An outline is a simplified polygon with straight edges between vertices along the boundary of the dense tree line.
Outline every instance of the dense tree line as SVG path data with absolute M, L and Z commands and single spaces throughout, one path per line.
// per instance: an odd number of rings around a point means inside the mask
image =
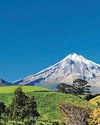
M 78 96 L 78 94 L 82 95 L 83 94 L 87 94 L 92 93 L 90 91 L 90 87 L 92 86 L 88 85 L 87 86 L 88 82 L 86 81 L 81 79 L 78 79 L 74 80 L 72 85 L 68 84 L 62 83 L 57 86 L 56 90 L 59 92 L 70 94 L 77 94 Z

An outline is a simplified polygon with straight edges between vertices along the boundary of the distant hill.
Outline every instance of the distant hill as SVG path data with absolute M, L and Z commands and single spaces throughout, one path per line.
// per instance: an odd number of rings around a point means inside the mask
M 0 86 L 7 86 L 11 85 L 11 83 L 6 81 L 2 79 L 0 79 Z

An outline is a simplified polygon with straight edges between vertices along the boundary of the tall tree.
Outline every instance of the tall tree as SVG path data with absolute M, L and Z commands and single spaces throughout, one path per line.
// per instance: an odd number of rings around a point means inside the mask
M 24 94 L 26 93 L 23 92 L 21 87 L 19 87 L 15 90 L 13 100 L 9 108 L 12 110 L 12 117 L 11 115 L 12 119 L 15 119 L 16 121 L 16 122 L 21 119 L 21 112 L 23 108 L 26 104 L 27 101 L 29 101 L 29 97 Z
M 19 87 L 15 90 L 13 100 L 10 106 L 9 107 L 9 111 L 10 111 L 12 112 L 8 112 L 8 110 L 6 111 L 7 113 L 10 117 L 12 119 L 16 121 L 16 125 L 18 121 L 22 121 L 23 123 L 33 125 L 35 121 L 39 116 L 39 114 L 37 110 L 37 106 L 36 102 L 33 95 L 32 98 L 30 98 L 23 92 L 21 87 Z
M 73 87 L 75 91 L 76 94 L 81 94 L 90 93 L 90 87 L 92 86 L 86 85 L 89 83 L 86 81 L 81 79 L 77 79 L 73 81 Z
M 74 93 L 74 91 L 73 86 L 68 84 L 62 83 L 60 84 L 56 87 L 57 92 L 67 93 L 70 94 Z

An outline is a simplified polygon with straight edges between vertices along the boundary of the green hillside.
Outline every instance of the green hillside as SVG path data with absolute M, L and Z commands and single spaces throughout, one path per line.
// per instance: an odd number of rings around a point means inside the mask
M 39 91 L 45 90 L 49 90 L 49 89 L 36 86 L 23 86 L 23 91 L 26 92 Z M 5 93 L 10 93 L 14 92 L 17 87 L 18 89 L 18 86 L 0 86 L 0 94 Z
M 100 95 L 90 100 L 90 104 L 91 102 L 92 104 L 97 106 L 99 104 L 100 106 Z
M 38 106 L 38 110 L 40 114 L 41 115 L 40 120 L 49 120 L 47 121 L 56 120 L 62 120 L 62 115 L 60 109 L 60 105 L 66 103 L 73 104 L 77 106 L 84 107 L 86 108 L 91 107 L 91 104 L 79 96 L 72 95 L 68 94 L 64 94 L 50 91 L 47 91 L 49 90 L 44 88 L 38 87 L 36 87 L 24 86 L 23 89 L 24 92 L 26 92 L 26 94 L 30 96 L 34 95 L 36 101 Z M 14 90 L 18 87 L 14 86 L 12 87 L 0 87 L 0 101 L 2 101 L 7 105 L 9 105 L 11 103 L 13 96 L 13 94 Z

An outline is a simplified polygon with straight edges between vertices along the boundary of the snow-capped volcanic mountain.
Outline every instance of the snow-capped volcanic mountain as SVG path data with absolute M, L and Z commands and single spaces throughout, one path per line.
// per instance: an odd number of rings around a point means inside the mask
M 87 59 L 80 55 L 78 55 L 74 53 L 72 54 L 71 54 L 66 57 L 62 60 L 54 65 L 49 67 L 50 68 L 45 69 L 38 73 L 34 75 L 29 76 L 27 77 L 22 80 L 16 81 L 15 84 L 22 85 L 38 85 L 45 86 L 49 88 L 52 86 L 53 88 L 56 84 L 63 83 L 61 82 L 66 83 L 72 84 L 70 83 L 74 82 L 72 81 L 78 78 L 82 79 L 87 80 L 92 87 L 95 88 L 99 89 L 100 88 L 100 81 L 99 83 L 100 77 L 100 65 L 93 62 Z M 99 91 L 100 91 L 100 90 L 97 90 Z

